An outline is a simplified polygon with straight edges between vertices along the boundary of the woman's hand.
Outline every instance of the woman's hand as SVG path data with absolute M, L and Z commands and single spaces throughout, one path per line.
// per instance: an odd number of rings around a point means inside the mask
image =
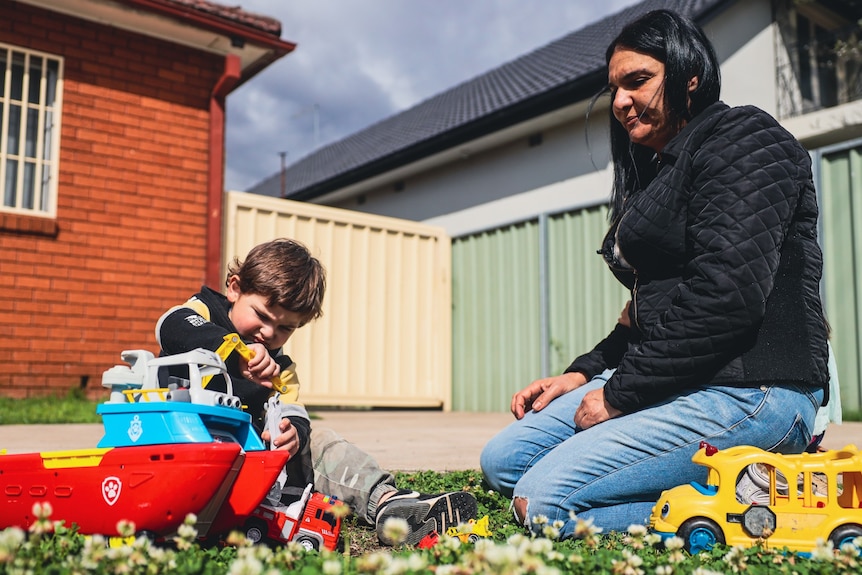
M 281 434 L 276 437 L 273 444 L 277 449 L 289 451 L 291 457 L 295 456 L 299 447 L 299 439 L 296 429 L 288 418 L 282 418 L 279 423 L 279 427 Z M 267 442 L 272 441 L 270 435 L 269 430 L 264 430 L 261 434 L 261 438 Z
M 581 429 L 586 429 L 609 419 L 614 418 L 622 414 L 623 412 L 611 406 L 604 398 L 604 388 L 599 388 L 586 393 L 574 416 L 574 421 L 576 426 Z
M 265 387 L 272 388 L 272 379 L 278 375 L 280 371 L 280 367 L 276 361 L 269 355 L 268 351 L 264 345 L 259 343 L 249 344 L 248 347 L 254 354 L 252 358 L 247 361 L 240 359 L 240 365 L 243 377 Z
M 527 411 L 539 411 L 556 398 L 585 384 L 586 376 L 579 372 L 570 372 L 557 376 L 536 380 L 522 390 L 513 395 L 510 408 L 516 419 L 522 419 Z

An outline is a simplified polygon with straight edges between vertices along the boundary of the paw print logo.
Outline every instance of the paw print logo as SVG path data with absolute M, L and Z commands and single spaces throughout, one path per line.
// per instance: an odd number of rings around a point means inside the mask
M 113 506 L 118 500 L 121 492 L 122 484 L 119 478 L 113 476 L 104 478 L 102 484 L 102 494 L 104 499 L 109 506 Z

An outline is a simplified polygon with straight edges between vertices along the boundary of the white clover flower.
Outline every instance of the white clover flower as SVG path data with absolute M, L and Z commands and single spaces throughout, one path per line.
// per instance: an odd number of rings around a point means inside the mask
M 392 560 L 391 555 L 379 551 L 366 555 L 362 556 L 357 559 L 357 568 L 359 572 L 374 573 L 380 572 L 386 569 Z
M 644 538 L 645 543 L 651 546 L 655 546 L 661 543 L 661 537 L 658 533 L 650 532 Z
M 506 542 L 510 545 L 517 547 L 521 546 L 525 541 L 528 541 L 528 538 L 522 533 L 515 533 L 508 538 Z
M 731 569 L 735 572 L 740 572 L 745 570 L 747 566 L 747 560 L 744 554 L 745 552 L 745 548 L 737 544 L 736 546 L 732 547 L 724 557 L 724 561 L 730 565 Z
M 560 562 L 564 560 L 565 558 L 562 553 L 555 550 L 551 550 L 546 556 L 547 561 L 555 561 Z
M 110 547 L 107 551 L 107 556 L 109 560 L 114 561 L 121 561 L 125 564 L 127 559 L 131 552 L 131 548 L 125 545 L 121 545 L 117 547 Z
M 445 549 L 454 551 L 461 547 L 462 543 L 459 537 L 455 536 L 445 536 L 440 539 L 438 545 Z
M 9 527 L 0 532 L 0 563 L 6 563 L 14 560 L 17 551 L 26 539 L 26 535 L 24 531 L 17 527 Z
M 245 556 L 243 557 L 238 557 L 232 562 L 228 571 L 229 575 L 262 575 L 264 565 L 258 560 L 251 556 Z
M 322 571 L 323 575 L 341 575 L 342 569 L 341 562 L 333 559 L 328 559 L 323 562 L 322 567 Z
M 575 527 L 575 537 L 583 537 L 594 536 L 602 532 L 602 528 L 593 525 L 593 517 L 585 520 L 582 519 L 578 519 Z
M 44 520 L 50 518 L 53 512 L 52 506 L 50 502 L 44 501 L 46 502 L 37 502 L 33 504 L 32 508 L 32 512 L 35 517 L 40 520 Z
M 405 519 L 396 517 L 390 517 L 385 522 L 383 526 L 383 533 L 386 539 L 393 542 L 393 545 L 399 545 L 405 541 L 410 531 L 409 525 Z
M 535 569 L 535 573 L 538 575 L 560 575 L 560 571 L 556 568 L 542 564 Z
M 172 557 L 172 554 L 168 553 L 166 549 L 160 547 L 154 546 L 147 550 L 147 561 L 156 565 L 164 563 Z
M 178 527 L 177 532 L 180 537 L 187 539 L 194 539 L 198 536 L 198 532 L 194 524 L 184 523 Z
M 720 572 L 719 572 L 701 567 L 697 567 L 692 573 L 692 575 L 724 575 Z
M 385 575 L 403 575 L 413 571 L 416 564 L 410 559 L 413 557 L 418 557 L 414 554 L 404 557 L 397 557 L 393 558 L 385 570 L 381 571 Z M 422 560 L 420 569 L 424 569 L 426 565 Z
M 545 525 L 549 522 L 549 518 L 547 516 L 540 514 L 533 516 L 532 521 L 533 524 L 537 526 Z
M 664 544 L 666 549 L 671 551 L 678 550 L 684 548 L 684 540 L 679 537 L 674 535 L 665 540 Z
M 496 545 L 492 540 L 482 539 L 475 544 L 474 549 L 474 554 L 476 558 L 483 561 L 488 565 L 495 568 L 490 570 L 496 572 L 506 572 L 505 566 L 518 565 L 521 553 L 516 547 L 509 545 Z
M 644 571 L 639 567 L 643 564 L 643 560 L 639 555 L 633 554 L 629 549 L 623 549 L 622 553 L 624 558 L 623 560 L 613 560 L 612 563 L 614 573 L 619 573 L 625 575 L 643 575 Z
M 557 540 L 560 535 L 560 531 L 552 526 L 546 525 L 542 530 L 542 535 L 549 540 Z
M 188 516 L 185 522 L 178 527 L 177 532 L 177 536 L 174 537 L 174 542 L 179 550 L 187 550 L 191 548 L 197 536 L 198 532 L 193 523 L 189 523 Z
M 841 545 L 840 552 L 844 555 L 848 557 L 859 557 L 859 549 L 855 542 L 858 538 L 852 542 L 847 542 Z
M 644 537 L 647 533 L 647 526 L 640 524 L 633 524 L 628 527 L 627 531 L 631 535 L 637 537 Z
M 636 567 L 640 567 L 643 563 L 643 558 L 639 555 L 632 553 L 628 550 L 623 550 L 623 555 L 626 559 L 629 565 Z
M 671 575 L 673 572 L 673 568 L 669 565 L 660 565 L 655 568 L 656 575 Z
M 529 544 L 529 552 L 535 555 L 544 555 L 550 552 L 553 548 L 553 541 L 549 539 L 545 538 L 536 538 L 538 539 L 531 540 Z
M 117 522 L 116 528 L 118 533 L 120 537 L 130 537 L 134 536 L 136 529 L 136 524 L 132 521 L 123 519 Z
M 409 571 L 416 572 L 424 570 L 428 566 L 427 562 L 423 555 L 417 554 L 412 554 L 407 557 L 407 565 Z

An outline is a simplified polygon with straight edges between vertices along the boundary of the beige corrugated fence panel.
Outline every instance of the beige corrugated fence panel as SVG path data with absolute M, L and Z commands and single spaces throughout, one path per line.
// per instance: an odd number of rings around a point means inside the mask
M 235 257 L 242 259 L 253 246 L 282 236 L 303 242 L 327 270 L 327 287 L 322 317 L 297 331 L 283 348 L 296 363 L 302 387 L 301 398 L 308 406 L 427 407 L 451 409 L 451 268 L 450 241 L 443 229 L 409 221 L 245 193 L 226 193 L 224 253 L 225 265 Z

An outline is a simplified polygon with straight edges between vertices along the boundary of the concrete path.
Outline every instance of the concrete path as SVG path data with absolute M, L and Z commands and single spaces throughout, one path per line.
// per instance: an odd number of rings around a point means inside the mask
M 405 471 L 422 470 L 447 471 L 479 469 L 479 455 L 483 446 L 495 433 L 514 419 L 508 413 L 474 413 L 406 410 L 375 411 L 316 411 L 312 425 L 329 427 L 373 456 L 384 469 Z M 80 448 L 95 447 L 102 435 L 102 426 L 98 424 L 57 424 L 53 425 L 12 425 L 0 426 L 0 448 L 9 453 L 56 451 Z M 862 447 L 862 422 L 850 422 L 840 425 L 830 425 L 823 445 L 828 448 L 840 448 L 850 444 Z

